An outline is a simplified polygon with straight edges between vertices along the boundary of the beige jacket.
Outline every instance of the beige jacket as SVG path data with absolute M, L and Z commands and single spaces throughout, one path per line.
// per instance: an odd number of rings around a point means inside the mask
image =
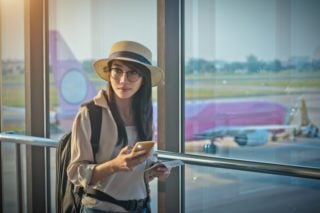
M 90 163 L 94 161 L 92 149 L 90 142 L 91 132 L 90 120 L 88 110 L 86 107 L 81 107 L 75 119 L 72 127 L 71 156 L 70 163 L 67 169 L 68 178 L 76 185 L 84 187 L 85 189 L 90 187 L 101 191 L 105 191 L 108 185 L 109 178 L 113 177 L 108 177 L 92 185 L 90 184 L 93 170 L 96 164 Z M 103 90 L 101 90 L 94 99 L 95 104 L 102 107 L 102 117 L 101 130 L 98 153 L 96 155 L 96 160 L 98 164 L 110 160 L 116 144 L 118 135 L 116 124 L 103 94 Z M 109 208 L 111 204 L 104 204 L 90 197 L 84 197 L 83 204 L 93 207 L 94 206 L 103 209 Z M 156 159 L 156 156 L 151 156 L 147 161 L 144 168 L 148 168 Z M 115 206 L 115 209 L 120 207 Z M 147 192 L 145 192 L 145 197 Z
M 91 131 L 90 120 L 88 110 L 86 107 L 81 107 L 73 123 L 72 129 L 71 156 L 70 163 L 67 169 L 68 178 L 76 185 L 80 185 L 86 188 L 91 180 L 92 172 L 96 164 L 89 164 L 94 161 L 93 154 L 90 142 Z M 98 94 L 93 98 L 95 104 L 102 107 L 102 117 L 101 130 L 98 153 L 96 155 L 96 159 L 97 163 L 101 163 L 110 160 L 113 151 L 117 141 L 117 127 L 102 91 L 101 89 Z

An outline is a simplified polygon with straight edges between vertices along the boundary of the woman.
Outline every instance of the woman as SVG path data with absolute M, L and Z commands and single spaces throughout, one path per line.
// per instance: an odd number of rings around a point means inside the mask
M 154 158 L 151 154 L 145 151 L 131 152 L 133 145 L 138 141 L 152 140 L 152 109 L 151 88 L 163 82 L 163 71 L 159 68 L 151 65 L 151 51 L 141 44 L 131 41 L 120 41 L 113 44 L 108 58 L 98 60 L 93 64 L 98 75 L 108 82 L 106 91 L 101 90 L 94 99 L 94 103 L 102 108 L 102 118 L 99 150 L 95 156 L 97 163 L 93 163 L 94 159 L 90 143 L 91 131 L 87 108 L 82 106 L 76 117 L 72 128 L 71 159 L 68 168 L 68 178 L 76 185 L 84 187 L 85 191 L 95 189 L 107 194 L 108 199 L 102 199 L 92 196 L 85 195 L 82 200 L 81 212 L 148 212 L 148 183 L 153 177 L 166 178 L 170 172 L 167 168 L 158 167 L 144 171 L 153 164 Z

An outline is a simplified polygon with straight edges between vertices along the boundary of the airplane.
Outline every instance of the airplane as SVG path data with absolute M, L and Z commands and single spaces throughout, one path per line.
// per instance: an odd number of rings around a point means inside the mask
M 194 134 L 194 137 L 201 139 L 209 139 L 210 143 L 203 145 L 203 151 L 207 153 L 216 153 L 217 147 L 215 141 L 219 143 L 219 139 L 223 139 L 224 137 L 231 136 L 233 137 L 235 143 L 240 146 L 258 146 L 263 145 L 271 141 L 278 141 L 291 139 L 295 137 L 300 137 L 315 138 L 319 137 L 319 127 L 311 122 L 308 116 L 307 107 L 305 99 L 302 96 L 300 107 L 300 124 L 290 124 L 296 115 L 292 113 L 288 120 L 288 124 L 271 124 L 267 125 L 266 123 L 258 124 L 253 126 L 247 125 L 227 126 L 223 125 L 205 130 L 203 132 Z M 274 112 L 269 115 L 273 116 Z
M 222 137 L 228 135 L 233 135 L 236 142 L 242 145 L 263 145 L 269 141 L 269 132 L 273 135 L 273 140 L 280 137 L 278 133 L 288 129 L 297 130 L 302 128 L 296 125 L 285 124 L 286 122 L 287 109 L 280 104 L 268 101 L 246 100 L 210 100 L 204 101 L 205 100 L 185 101 L 185 135 L 186 145 L 191 144 L 190 141 L 215 137 Z M 50 56 L 52 69 L 56 82 L 56 88 L 58 88 L 59 102 L 60 108 L 57 115 L 57 120 L 60 120 L 59 125 L 69 127 L 81 102 L 89 100 L 98 92 L 85 74 L 80 64 L 75 58 L 58 31 L 50 31 Z M 154 102 L 154 121 L 157 121 L 157 104 Z M 58 86 L 65 83 L 65 92 L 63 86 Z M 304 113 L 305 118 L 308 113 Z M 303 109 L 306 111 L 306 105 Z M 155 139 L 157 133 L 155 130 Z M 156 123 L 154 125 L 156 131 Z
M 280 104 L 268 101 L 248 100 L 212 100 L 190 100 L 185 102 L 185 139 L 186 150 L 193 150 L 198 149 L 207 153 L 215 153 L 215 143 L 217 138 L 223 138 L 227 136 L 233 136 L 235 142 L 242 146 L 263 145 L 270 140 L 270 133 L 275 137 L 285 130 L 291 129 L 295 130 L 301 134 L 306 134 L 302 127 L 286 123 L 287 117 L 287 109 Z M 60 135 L 70 129 L 74 118 L 81 104 L 92 99 L 97 93 L 97 87 L 90 81 L 81 64 L 76 58 L 58 31 L 54 30 L 50 30 L 49 35 L 49 59 L 51 71 L 53 75 L 58 97 L 58 107 L 50 112 L 50 124 L 56 124 L 60 130 Z M 157 113 L 157 104 L 154 102 L 154 129 L 156 130 Z M 303 128 L 308 119 L 305 105 L 304 110 L 304 117 Z M 314 126 L 316 133 L 312 133 L 317 135 L 318 128 Z M 158 134 L 155 130 L 155 139 Z M 210 143 L 206 142 L 209 138 Z
M 50 30 L 49 35 L 49 60 L 50 66 L 54 76 L 54 80 L 58 95 L 59 107 L 55 109 L 56 114 L 54 116 L 58 125 L 63 129 L 69 129 L 71 126 L 74 118 L 81 104 L 92 99 L 97 92 L 96 87 L 90 82 L 88 77 L 85 72 L 81 64 L 75 57 L 70 49 L 58 31 L 54 30 Z

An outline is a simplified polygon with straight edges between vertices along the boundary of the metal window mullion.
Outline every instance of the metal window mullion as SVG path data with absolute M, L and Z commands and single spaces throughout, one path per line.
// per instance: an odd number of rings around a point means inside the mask
M 2 32 L 2 15 L 2 11 L 1 11 L 3 7 L 1 6 L 2 2 L 0 0 L 0 133 L 2 130 L 2 117 L 3 119 L 2 112 L 2 88 L 1 90 L 2 84 L 2 78 L 3 74 L 2 69 Z M 3 181 L 2 174 L 2 142 L 0 145 L 0 212 L 3 212 L 3 189 L 2 185 Z
M 47 25 L 47 0 L 26 0 L 25 5 L 25 77 L 26 123 L 26 131 L 27 135 L 44 137 L 47 136 L 48 131 L 46 123 L 48 115 L 46 115 L 47 109 L 48 92 L 46 88 L 48 81 L 46 74 L 47 70 L 46 69 L 48 63 L 47 54 L 47 41 L 46 37 Z M 27 206 L 28 212 L 47 212 L 47 189 L 48 189 L 45 172 L 46 172 L 46 166 L 45 151 L 44 147 L 26 146 L 27 165 Z
M 180 129 L 180 153 L 185 153 L 185 2 L 184 0 L 180 0 L 180 8 L 179 6 L 180 12 L 180 36 L 179 34 L 180 42 L 180 95 L 180 120 L 179 118 L 181 128 Z M 186 185 L 185 178 L 185 167 L 181 167 L 180 170 L 180 206 L 181 212 L 185 212 L 185 183 Z
M 180 105 L 181 107 L 180 86 L 180 5 L 180 0 L 158 0 L 157 8 L 158 12 L 158 65 L 163 68 L 165 72 L 165 84 L 158 87 L 158 137 L 158 148 L 179 153 L 181 150 L 181 125 L 180 121 L 181 117 Z M 173 170 L 169 178 L 164 182 L 158 180 L 158 212 L 181 212 L 181 170 Z
M 43 95 L 44 103 L 43 110 L 44 121 L 43 126 L 44 124 L 44 136 L 49 138 L 50 134 L 50 102 L 49 104 L 50 97 L 50 93 L 49 70 L 50 70 L 49 63 L 49 8 L 49 0 L 43 0 L 43 38 L 43 56 L 44 60 L 43 67 L 43 90 L 44 97 Z M 54 187 L 51 187 L 51 163 L 50 159 L 51 157 L 50 148 L 46 147 L 44 150 L 45 168 L 44 167 L 45 173 L 45 190 L 46 212 L 51 212 L 51 189 Z
M 23 188 L 22 181 L 23 179 L 22 174 L 21 157 L 21 144 L 17 144 L 15 145 L 16 153 L 16 161 L 15 159 L 16 164 L 17 174 L 16 178 L 17 188 L 17 193 L 18 211 L 19 212 L 25 212 L 23 208 L 23 191 L 22 186 Z

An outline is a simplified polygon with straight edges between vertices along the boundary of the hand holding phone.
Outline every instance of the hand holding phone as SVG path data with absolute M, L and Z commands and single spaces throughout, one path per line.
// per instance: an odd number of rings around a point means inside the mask
M 156 142 L 150 141 L 140 141 L 138 142 L 134 145 L 134 146 L 132 150 L 132 152 L 136 152 L 145 150 L 146 152 L 150 152 L 153 147 L 155 143 Z

